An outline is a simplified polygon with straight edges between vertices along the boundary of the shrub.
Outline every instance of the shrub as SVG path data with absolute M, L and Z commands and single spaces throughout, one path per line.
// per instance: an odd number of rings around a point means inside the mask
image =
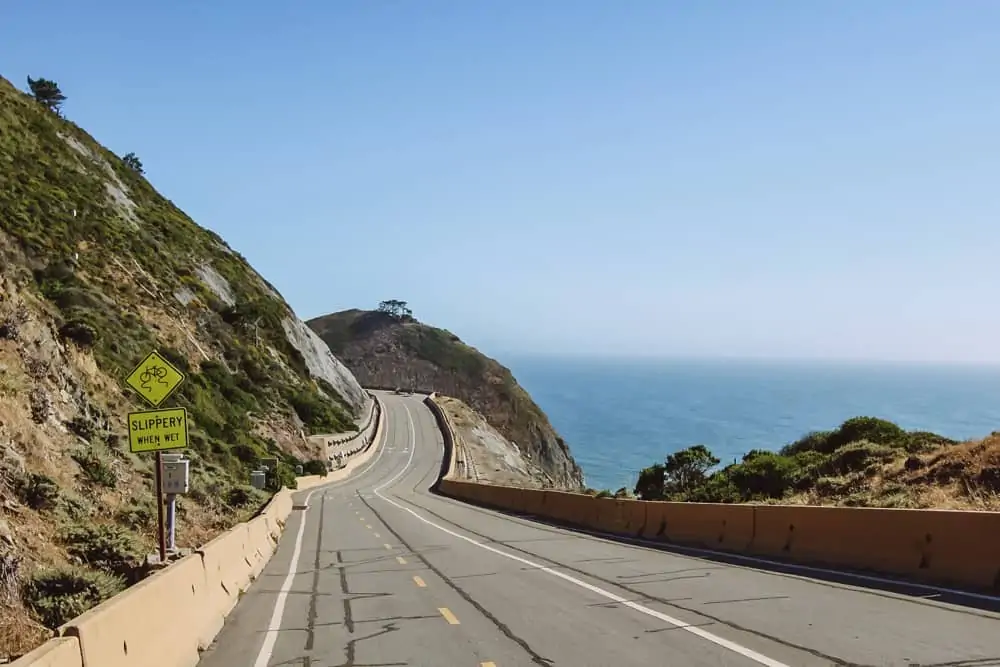
M 65 567 L 37 572 L 26 583 L 22 592 L 22 598 L 26 605 L 47 628 L 55 629 L 124 589 L 125 583 L 120 577 L 81 567 Z
M 303 475 L 317 475 L 326 476 L 328 473 L 328 468 L 325 461 L 318 459 L 307 460 L 303 465 Z
M 889 421 L 872 417 L 856 417 L 847 420 L 835 431 L 828 438 L 825 443 L 825 451 L 831 452 L 849 443 L 866 440 L 876 444 L 884 445 L 901 444 L 907 439 L 907 433 L 897 425 Z
M 829 458 L 823 466 L 823 470 L 826 474 L 841 475 L 853 472 L 863 471 L 872 465 L 890 461 L 896 457 L 897 450 L 889 446 L 877 444 L 863 440 L 848 444 L 837 449 Z
M 59 499 L 59 487 L 53 479 L 43 474 L 35 473 L 29 473 L 21 482 L 18 489 L 21 500 L 30 507 L 37 510 L 53 508 Z
M 117 477 L 114 471 L 108 463 L 92 448 L 76 450 L 71 456 L 79 465 L 84 476 L 92 483 L 109 488 L 113 488 L 117 483 Z
M 781 498 L 794 484 L 798 468 L 795 461 L 790 457 L 768 452 L 769 453 L 759 453 L 743 463 L 732 466 L 729 475 L 735 487 L 739 489 L 744 498 Z
M 60 337 L 66 340 L 72 341 L 82 347 L 91 347 L 98 341 L 98 334 L 95 328 L 89 324 L 81 320 L 71 320 L 60 327 L 59 332 Z
M 237 485 L 230 488 L 225 495 L 225 500 L 226 504 L 235 509 L 241 509 L 262 502 L 266 497 L 266 493 L 249 485 Z
M 823 452 L 827 451 L 826 446 L 826 442 L 833 433 L 830 431 L 817 431 L 809 433 L 798 440 L 783 447 L 779 452 L 784 455 L 789 456 L 808 451 L 812 451 Z
M 63 531 L 62 539 L 66 545 L 68 554 L 79 559 L 85 564 L 110 573 L 131 578 L 134 574 L 139 562 L 140 544 L 133 534 L 122 527 L 112 524 L 99 525 L 88 524 L 71 527 Z

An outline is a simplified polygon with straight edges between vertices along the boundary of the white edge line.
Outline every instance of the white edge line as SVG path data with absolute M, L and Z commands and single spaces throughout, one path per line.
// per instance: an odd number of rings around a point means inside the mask
M 254 667 L 266 667 L 271 657 L 281 624 L 287 597 L 295 577 L 301 552 L 308 509 L 302 513 L 295 544 L 288 572 L 278 594 L 265 636 L 263 643 L 254 662 Z M 306 506 L 309 501 L 315 491 L 310 491 L 306 498 Z M 321 502 L 326 502 L 324 496 Z
M 447 534 L 490 552 L 530 567 L 533 571 L 540 571 L 563 580 L 646 615 L 662 621 L 767 667 L 790 667 L 790 666 L 688 623 L 642 605 L 564 573 L 487 545 L 437 524 L 425 518 L 413 510 L 397 503 L 381 494 L 381 490 L 400 477 L 407 469 L 412 461 L 416 443 L 412 416 L 405 403 L 411 439 L 410 456 L 405 467 L 394 477 L 374 490 L 375 495 L 397 508 L 406 511 L 420 521 Z M 265 667 L 263 664 L 254 667 Z
M 730 559 L 794 570 L 830 575 L 846 579 L 851 579 L 925 591 L 993 602 L 1000 602 L 1000 595 L 985 594 L 900 579 L 895 579 L 829 568 L 805 565 L 724 551 L 631 537 L 580 528 L 567 527 L 541 522 L 571 532 L 595 537 L 620 544 L 644 547 L 660 552 L 674 550 L 681 553 L 687 552 L 717 556 L 721 559 Z M 758 568 L 757 571 L 778 576 L 783 573 Z M 516 517 L 536 524 L 529 515 L 520 515 Z

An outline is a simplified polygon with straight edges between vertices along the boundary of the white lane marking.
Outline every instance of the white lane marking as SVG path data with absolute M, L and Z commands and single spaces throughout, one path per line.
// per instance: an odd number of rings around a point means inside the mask
M 403 468 L 397 472 L 397 474 L 373 490 L 375 494 L 382 498 L 380 491 L 396 481 L 400 477 L 405 473 L 412 463 L 416 447 L 412 446 L 409 449 L 409 456 L 407 461 Z M 415 431 L 411 413 L 405 403 L 402 403 L 407 415 L 409 426 L 409 437 L 411 443 L 415 443 Z
M 381 490 L 404 473 L 411 464 L 415 447 L 415 432 L 411 413 L 404 403 L 408 417 L 411 442 L 411 453 L 406 465 L 394 478 L 374 490 L 375 494 L 393 506 L 410 514 L 420 521 L 445 533 L 482 549 L 529 567 L 534 571 L 539 571 L 558 578 L 636 611 L 662 621 L 767 667 L 791 667 L 786 664 L 768 657 L 751 649 L 673 617 L 640 604 L 574 577 L 519 556 L 500 550 L 453 531 L 425 518 L 413 510 L 398 503 L 381 494 Z
M 287 598 L 298 568 L 298 562 L 300 557 L 308 509 L 302 513 L 295 544 L 288 572 L 278 594 L 265 636 L 264 641 L 254 662 L 254 667 L 266 667 L 271 657 L 281 624 Z M 306 506 L 315 491 L 310 491 L 306 498 Z M 325 497 L 321 502 L 325 502 Z
M 281 624 L 287 598 L 300 562 L 304 530 L 307 520 L 309 500 L 318 488 L 307 494 L 305 501 L 307 508 L 302 514 L 288 572 L 279 592 L 265 635 L 264 641 L 252 667 L 266 667 L 271 657 Z M 368 472 L 380 459 L 385 450 L 381 441 L 385 439 L 388 429 L 383 429 L 378 445 L 379 451 L 375 459 L 362 471 L 344 481 L 355 479 Z

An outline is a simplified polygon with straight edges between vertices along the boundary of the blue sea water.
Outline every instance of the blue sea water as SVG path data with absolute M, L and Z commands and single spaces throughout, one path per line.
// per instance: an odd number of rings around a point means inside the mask
M 715 361 L 624 361 L 522 358 L 505 360 L 519 382 L 530 393 L 569 444 L 589 487 L 615 489 L 634 486 L 638 471 L 678 449 L 697 443 L 706 445 L 726 464 L 752 449 L 776 449 L 810 431 L 832 429 L 851 416 L 878 416 L 895 422 L 907 429 L 932 431 L 956 439 L 981 437 L 1000 429 L 1000 367 L 895 365 L 891 364 L 779 363 Z

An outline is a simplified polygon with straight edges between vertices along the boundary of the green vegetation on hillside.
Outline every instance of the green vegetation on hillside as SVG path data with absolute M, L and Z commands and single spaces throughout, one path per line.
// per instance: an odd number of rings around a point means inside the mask
M 132 393 L 114 387 L 153 348 L 189 376 L 171 403 L 188 408 L 191 419 L 192 492 L 181 501 L 181 526 L 204 538 L 253 513 L 267 497 L 246 483 L 262 457 L 279 458 L 278 479 L 293 486 L 295 464 L 319 472 L 323 463 L 301 461 L 269 435 L 300 443 L 298 418 L 307 433 L 353 430 L 352 406 L 330 385 L 309 375 L 305 360 L 286 336 L 282 323 L 293 314 L 275 290 L 217 235 L 199 226 L 149 184 L 135 152 L 120 158 L 61 115 L 65 96 L 54 81 L 30 78 L 30 96 L 0 77 L 0 276 L 24 302 L 23 308 L 68 345 L 85 352 L 76 375 L 41 364 L 15 375 L 0 364 L 0 396 L 8 397 L 12 415 L 28 396 L 31 411 L 23 431 L 69 431 L 69 440 L 46 434 L 34 444 L 4 442 L 0 448 L 0 498 L 9 490 L 20 505 L 7 519 L 51 548 L 36 556 L 21 543 L 0 541 L 0 583 L 9 595 L 2 601 L 13 610 L 15 597 L 21 606 L 0 622 L 0 659 L 30 647 L 41 635 L 23 616 L 25 608 L 51 629 L 142 576 L 157 512 L 149 494 L 152 475 L 151 457 L 130 454 L 124 434 L 126 410 L 146 408 Z M 13 313 L 0 318 L 6 364 L 28 364 L 29 341 L 18 332 L 26 316 Z M 61 399 L 80 413 L 58 424 L 49 402 L 57 382 L 63 382 Z M 60 462 L 62 478 L 29 469 L 24 453 L 29 446 L 34 460 Z M 122 506 L 105 507 L 102 502 L 114 494 Z M 89 368 L 91 355 L 100 373 Z
M 273 411 L 299 415 L 309 432 L 349 430 L 353 420 L 340 395 L 323 393 L 309 375 L 302 356 L 287 339 L 281 324 L 291 311 L 270 286 L 215 234 L 200 227 L 149 185 L 133 152 L 122 159 L 100 146 L 88 134 L 0 80 L 0 227 L 17 241 L 29 264 L 38 293 L 51 303 L 61 336 L 93 351 L 102 371 L 120 379 L 154 346 L 191 375 L 179 394 L 179 404 L 191 410 L 196 430 L 194 441 L 201 454 L 236 474 L 245 472 L 250 461 L 264 455 L 282 454 L 253 432 L 250 416 Z M 221 359 L 204 360 L 194 369 L 185 355 L 164 345 L 142 308 L 157 310 L 164 318 L 198 323 L 197 338 L 208 339 Z M 208 266 L 228 283 L 235 305 L 225 302 L 198 277 L 198 268 Z M 186 306 L 176 298 L 177 293 L 191 296 Z M 250 449 L 241 456 L 233 453 L 237 446 Z M 281 361 L 266 351 L 270 348 L 279 351 Z M 42 86 L 42 94 L 52 96 L 51 87 Z
M 919 456 L 959 444 L 952 440 L 929 432 L 907 432 L 891 422 L 871 417 L 856 417 L 846 421 L 835 430 L 810 433 L 777 452 L 754 450 L 746 454 L 741 461 L 713 471 L 720 461 L 702 444 L 670 454 L 665 461 L 641 470 L 634 492 L 642 499 L 730 503 L 752 501 L 773 502 L 808 493 L 811 498 L 852 506 L 911 506 L 906 480 L 883 480 L 874 494 L 869 479 L 886 477 L 887 473 L 920 469 L 929 464 Z M 885 468 L 893 464 L 899 464 L 892 471 Z

